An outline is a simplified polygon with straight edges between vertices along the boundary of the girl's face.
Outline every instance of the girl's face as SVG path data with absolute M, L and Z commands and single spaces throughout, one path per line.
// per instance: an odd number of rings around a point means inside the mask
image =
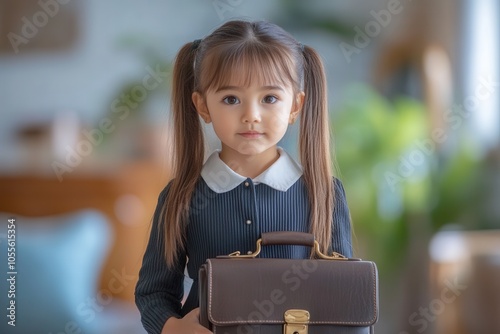
M 271 156 L 275 160 L 277 153 L 276 145 L 283 137 L 289 124 L 294 122 L 303 104 L 304 93 L 293 94 L 292 86 L 281 83 L 271 82 L 263 84 L 254 81 L 245 86 L 244 80 L 231 80 L 229 85 L 208 91 L 203 96 L 198 92 L 193 93 L 193 100 L 198 112 L 206 123 L 212 123 L 215 132 L 222 143 L 221 159 L 226 162 L 241 162 L 253 158 L 252 163 L 262 159 L 262 163 L 268 163 Z M 239 78 L 236 74 L 233 78 Z

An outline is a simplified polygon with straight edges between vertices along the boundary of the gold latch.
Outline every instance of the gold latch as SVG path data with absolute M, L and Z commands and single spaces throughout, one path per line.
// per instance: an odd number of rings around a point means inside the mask
M 283 334 L 308 334 L 308 326 L 310 315 L 307 310 L 293 309 L 285 311 L 284 316 L 285 323 L 284 325 Z

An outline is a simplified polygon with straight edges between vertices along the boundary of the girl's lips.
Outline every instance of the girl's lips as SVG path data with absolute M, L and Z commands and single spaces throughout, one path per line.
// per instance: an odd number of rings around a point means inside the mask
M 239 133 L 239 135 L 244 136 L 242 137 L 252 139 L 261 137 L 264 134 L 262 133 L 253 131 L 249 131 L 247 132 Z

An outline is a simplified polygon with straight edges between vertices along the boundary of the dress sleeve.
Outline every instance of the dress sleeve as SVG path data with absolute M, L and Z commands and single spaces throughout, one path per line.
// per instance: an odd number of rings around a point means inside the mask
M 151 232 L 139 274 L 139 278 L 135 290 L 135 301 L 141 315 L 141 321 L 148 334 L 161 334 L 162 329 L 167 319 L 173 316 L 179 318 L 181 313 L 181 302 L 183 295 L 184 268 L 186 263 L 186 257 L 184 253 L 180 254 L 178 263 L 172 268 L 168 268 L 164 256 L 164 235 L 161 222 L 159 220 L 160 212 L 167 195 L 170 186 L 168 185 L 160 194 L 152 223 Z
M 332 250 L 341 254 L 347 257 L 352 257 L 352 248 L 351 223 L 350 214 L 343 185 L 340 180 L 334 178 L 335 203 L 333 216 L 332 237 Z

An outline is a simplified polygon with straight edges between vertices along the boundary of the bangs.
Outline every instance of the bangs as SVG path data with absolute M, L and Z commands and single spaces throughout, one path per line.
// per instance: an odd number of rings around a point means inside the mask
M 205 58 L 200 75 L 200 86 L 201 92 L 218 90 L 220 87 L 232 85 L 247 87 L 254 83 L 262 86 L 274 84 L 290 85 L 295 92 L 300 89 L 300 79 L 297 74 L 297 66 L 294 62 L 292 56 L 286 53 L 282 48 L 265 46 L 260 43 L 247 42 L 236 45 L 222 45 L 213 49 Z

